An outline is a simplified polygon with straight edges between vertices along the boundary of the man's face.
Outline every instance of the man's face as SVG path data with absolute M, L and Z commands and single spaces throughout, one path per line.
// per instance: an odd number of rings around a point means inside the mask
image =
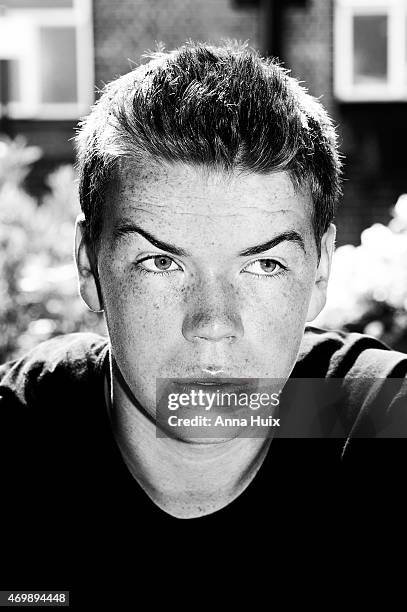
M 324 291 L 316 281 L 318 274 L 318 259 L 311 221 L 311 197 L 309 193 L 295 191 L 288 173 L 228 175 L 199 167 L 165 164 L 140 167 L 128 161 L 123 166 L 117 183 L 111 188 L 107 198 L 98 264 L 105 313 L 114 357 L 130 388 L 148 412 L 154 414 L 156 378 L 208 378 L 210 372 L 220 377 L 287 378 L 296 361 L 306 321 L 315 318 L 322 306 Z M 326 266 L 326 254 L 323 246 L 320 266 Z

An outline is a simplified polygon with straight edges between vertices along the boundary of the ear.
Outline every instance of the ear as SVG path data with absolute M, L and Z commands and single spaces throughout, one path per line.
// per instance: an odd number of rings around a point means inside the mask
M 103 305 L 98 287 L 99 287 L 99 281 L 97 277 L 97 272 L 92 265 L 89 257 L 84 238 L 84 214 L 79 214 L 76 220 L 75 227 L 75 256 L 79 285 L 79 292 L 86 305 L 91 311 L 98 312 L 103 311 Z
M 320 259 L 316 273 L 315 283 L 312 291 L 310 304 L 308 309 L 306 321 L 309 322 L 315 319 L 322 310 L 326 302 L 328 281 L 329 279 L 334 249 L 335 245 L 336 231 L 335 225 L 331 223 L 321 240 L 321 254 Z

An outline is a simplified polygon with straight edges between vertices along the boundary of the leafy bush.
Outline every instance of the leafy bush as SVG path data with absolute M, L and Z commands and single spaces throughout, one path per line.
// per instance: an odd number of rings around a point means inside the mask
M 334 254 L 326 307 L 313 324 L 333 329 L 340 328 L 350 331 L 363 332 L 378 337 L 395 349 L 407 352 L 407 195 L 403 194 L 399 198 L 392 211 L 393 218 L 388 226 L 376 223 L 362 232 L 360 246 L 346 245 L 338 248 Z
M 90 312 L 79 298 L 73 254 L 73 238 L 74 222 L 79 209 L 74 168 L 69 165 L 60 167 L 48 177 L 49 193 L 40 204 L 24 192 L 21 184 L 32 162 L 39 158 L 41 152 L 35 147 L 27 147 L 22 139 L 11 140 L 1 137 L 0 142 L 0 363 L 16 357 L 32 348 L 42 341 L 59 334 L 81 331 L 93 331 L 106 334 L 103 316 Z

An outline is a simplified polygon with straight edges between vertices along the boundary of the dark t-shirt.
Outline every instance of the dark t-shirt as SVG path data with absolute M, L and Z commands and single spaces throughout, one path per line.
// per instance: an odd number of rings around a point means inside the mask
M 69 588 L 74 591 L 91 582 L 91 576 L 112 576 L 136 568 L 141 558 L 156 571 L 169 551 L 191 542 L 213 544 L 214 550 L 233 539 L 241 541 L 272 541 L 277 532 L 291 539 L 319 528 L 331 539 L 351 517 L 352 525 L 367 513 L 385 507 L 383 518 L 406 513 L 403 493 L 407 463 L 407 355 L 392 351 L 375 339 L 367 336 L 325 331 L 310 327 L 306 329 L 300 354 L 291 378 L 338 379 L 345 390 L 346 403 L 308 414 L 304 405 L 298 435 L 292 436 L 286 428 L 273 439 L 268 454 L 256 477 L 242 494 L 224 509 L 205 517 L 183 520 L 172 517 L 157 507 L 133 478 L 124 463 L 112 433 L 105 403 L 103 381 L 109 358 L 109 346 L 106 338 L 88 333 L 61 336 L 41 344 L 19 360 L 0 366 L 0 434 L 2 513 L 2 551 L 7 559 L 7 574 L 14 583 L 0 588 Z M 391 395 L 382 393 L 384 382 L 394 378 Z M 124 561 L 124 554 L 134 555 L 134 566 Z M 345 434 L 338 436 L 337 421 Z

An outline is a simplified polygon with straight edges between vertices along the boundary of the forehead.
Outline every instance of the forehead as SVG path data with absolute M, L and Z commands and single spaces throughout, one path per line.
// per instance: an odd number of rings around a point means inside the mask
M 115 180 L 108 191 L 106 216 L 113 222 L 119 219 L 153 219 L 161 223 L 180 224 L 206 221 L 207 222 L 233 219 L 234 224 L 252 219 L 257 222 L 276 221 L 288 218 L 304 225 L 310 225 L 312 210 L 312 198 L 308 187 L 299 188 L 295 187 L 288 172 L 282 171 L 264 174 L 233 171 L 229 172 L 219 169 L 212 169 L 202 165 L 192 165 L 181 163 L 170 163 L 154 159 L 140 163 L 129 159 L 123 159 L 118 167 Z

